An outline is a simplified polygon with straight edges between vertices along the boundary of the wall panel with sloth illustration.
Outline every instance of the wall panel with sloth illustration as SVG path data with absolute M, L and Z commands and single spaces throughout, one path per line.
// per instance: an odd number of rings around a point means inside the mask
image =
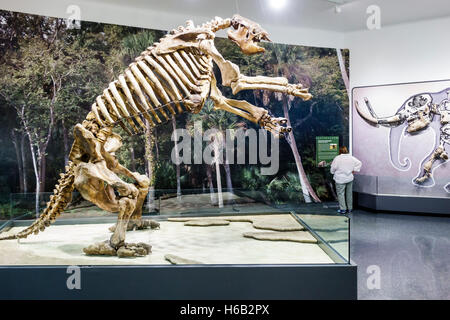
M 353 88 L 353 131 L 352 136 L 353 154 L 363 162 L 362 170 L 357 178 L 355 187 L 356 191 L 372 194 L 414 196 L 419 197 L 427 197 L 450 198 L 450 164 L 447 157 L 450 152 L 450 125 L 449 121 L 450 109 L 450 81 L 436 81 L 430 82 Z

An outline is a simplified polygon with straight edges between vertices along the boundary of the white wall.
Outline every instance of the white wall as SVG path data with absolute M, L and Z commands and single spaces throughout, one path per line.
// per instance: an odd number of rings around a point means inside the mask
M 300 29 L 286 28 L 268 25 L 261 23 L 269 32 L 273 41 L 282 43 L 329 47 L 346 48 L 351 49 L 350 60 L 350 82 L 352 87 L 357 86 L 404 82 L 444 79 L 450 78 L 450 40 L 446 32 L 450 29 L 450 18 L 447 18 L 393 26 L 383 27 L 379 30 L 371 31 L 366 30 L 346 33 L 304 28 Z M 212 17 L 187 17 L 183 15 L 129 7 L 124 0 L 122 5 L 115 5 L 105 1 L 100 4 L 94 1 L 78 0 L 39 0 L 0 0 L 0 9 L 65 18 L 70 15 L 66 12 L 68 6 L 74 4 L 80 7 L 82 20 L 168 30 L 183 24 L 187 18 L 193 19 L 198 24 L 211 19 Z
M 198 16 L 187 16 L 179 14 L 155 11 L 130 7 L 123 0 L 123 5 L 116 5 L 105 2 L 101 4 L 94 2 L 75 0 L 38 0 L 0 0 L 0 9 L 63 18 L 68 18 L 69 14 L 66 12 L 68 5 L 78 5 L 81 10 L 81 20 L 148 28 L 164 30 L 169 30 L 184 24 L 187 19 L 192 19 L 196 25 L 211 20 L 213 16 L 204 17 Z M 275 26 L 267 25 L 262 22 L 261 24 L 269 33 L 271 38 L 274 42 L 312 46 L 327 47 L 335 47 L 344 48 L 344 34 L 339 32 L 328 31 L 313 29 L 301 29 L 283 28 Z M 215 14 L 221 16 L 220 11 Z M 218 35 L 224 37 L 224 33 Z M 224 16 L 221 18 L 228 18 Z
M 351 90 L 355 87 L 377 85 L 450 79 L 450 41 L 446 31 L 450 29 L 450 18 L 445 18 L 385 27 L 372 31 L 368 30 L 346 33 L 343 45 L 350 49 L 350 86 Z M 350 144 L 352 153 L 352 123 L 353 111 L 350 107 Z M 349 105 L 352 106 L 352 100 Z
M 352 87 L 360 86 L 409 82 L 416 82 L 432 80 L 450 79 L 450 39 L 447 32 L 450 28 L 450 18 L 425 21 L 415 23 L 384 27 L 379 30 L 370 31 L 368 30 L 349 33 L 345 34 L 345 44 L 350 50 L 350 82 Z

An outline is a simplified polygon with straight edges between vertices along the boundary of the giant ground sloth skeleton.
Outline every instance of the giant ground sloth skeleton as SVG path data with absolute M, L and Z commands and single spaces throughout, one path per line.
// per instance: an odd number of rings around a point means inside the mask
M 242 90 L 262 89 L 289 94 L 307 100 L 311 98 L 311 94 L 300 84 L 289 84 L 285 77 L 250 77 L 240 74 L 238 66 L 227 60 L 219 53 L 214 44 L 215 32 L 229 28 L 228 37 L 246 54 L 264 53 L 264 48 L 257 46 L 261 40 L 270 41 L 267 32 L 256 23 L 235 14 L 231 19 L 217 18 L 200 26 L 194 26 L 192 21 L 172 31 L 148 48 L 114 81 L 96 99 L 85 120 L 74 128 L 75 140 L 70 153 L 70 162 L 58 183 L 43 213 L 32 225 L 15 235 L 4 237 L 0 240 L 26 238 L 29 234 L 41 232 L 59 216 L 70 201 L 72 192 L 75 187 L 85 199 L 110 212 L 118 212 L 118 219 L 110 240 L 92 245 L 84 249 L 84 253 L 124 256 L 141 256 L 150 253 L 150 246 L 144 243 L 132 244 L 125 243 L 125 231 L 136 228 L 141 229 L 158 226 L 157 222 L 142 219 L 142 206 L 148 192 L 149 180 L 146 176 L 130 171 L 119 163 L 114 153 L 121 147 L 121 137 L 112 131 L 119 124 L 129 135 L 145 132 L 147 126 L 156 126 L 184 112 L 199 113 L 208 97 L 214 102 L 215 108 L 233 113 L 257 124 L 278 137 L 291 130 L 286 124 L 286 118 L 272 118 L 267 110 L 255 106 L 245 101 L 235 100 L 224 97 L 217 87 L 213 69 L 213 61 L 221 71 L 223 85 L 231 87 L 233 95 Z M 135 183 L 128 183 L 120 178 L 119 174 L 132 179 Z
M 424 93 L 418 94 L 408 99 L 398 110 L 394 116 L 379 118 L 373 110 L 369 100 L 365 98 L 365 104 L 370 114 L 363 111 L 359 105 L 358 101 L 354 101 L 356 109 L 360 116 L 372 125 L 379 125 L 391 127 L 390 138 L 390 155 L 392 164 L 398 169 L 403 170 L 408 170 L 411 165 L 409 158 L 405 158 L 403 162 L 399 160 L 399 141 L 404 132 L 404 125 L 406 125 L 406 134 L 413 135 L 418 133 L 429 127 L 433 128 L 436 134 L 433 151 L 422 161 L 419 174 L 413 180 L 414 184 L 422 187 L 434 185 L 433 172 L 436 167 L 448 161 L 450 149 L 450 100 L 449 98 L 450 87 L 436 93 Z M 445 191 L 450 193 L 449 183 L 445 187 Z

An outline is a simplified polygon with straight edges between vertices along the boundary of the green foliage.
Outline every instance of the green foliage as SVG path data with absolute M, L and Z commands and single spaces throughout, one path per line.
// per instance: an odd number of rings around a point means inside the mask
M 140 55 L 140 53 L 150 46 L 154 41 L 155 32 L 151 30 L 146 30 L 139 33 L 126 36 L 122 41 L 123 52 L 131 58 L 133 58 Z
M 11 202 L 13 203 L 5 202 L 0 202 L 0 220 L 7 220 L 12 219 L 30 212 L 30 210 L 25 208 L 21 208 L 17 202 Z
M 274 178 L 267 186 L 266 190 L 268 199 L 277 204 L 288 202 L 300 203 L 303 199 L 302 189 L 298 175 L 294 173 L 288 173 L 281 177 Z
M 155 184 L 158 189 L 176 189 L 176 173 L 175 166 L 172 162 L 168 161 L 161 161 L 156 164 L 154 173 L 155 175 Z
M 10 208 L 11 208 L 10 204 L 8 204 L 0 203 L 0 220 L 5 220 L 10 218 Z
M 331 194 L 329 193 L 325 178 L 324 177 L 323 172 L 319 172 L 315 171 L 309 175 L 310 182 L 319 198 L 324 199 L 331 199 Z
M 241 171 L 241 175 L 240 179 L 242 186 L 244 190 L 259 191 L 264 191 L 267 185 L 270 181 L 269 177 L 261 174 L 260 168 L 255 166 L 247 166 Z
M 234 129 L 244 126 L 243 120 L 239 119 L 236 115 L 226 111 L 222 110 L 218 110 L 214 108 L 214 104 L 212 100 L 208 99 L 199 113 L 195 114 L 190 114 L 188 119 L 187 126 L 188 129 L 193 130 L 193 126 L 195 121 L 202 121 L 203 131 L 210 129 L 216 129 L 224 133 L 226 129 Z

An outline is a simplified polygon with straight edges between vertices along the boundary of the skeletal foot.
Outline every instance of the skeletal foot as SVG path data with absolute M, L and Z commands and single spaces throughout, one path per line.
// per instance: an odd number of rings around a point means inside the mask
M 82 250 L 87 255 L 96 255 L 117 256 L 121 258 L 124 257 L 139 257 L 148 255 L 151 251 L 151 246 L 147 244 L 143 243 L 126 243 L 117 249 L 111 246 L 109 240 L 97 243 L 96 243 L 87 247 Z
M 416 184 L 421 185 L 429 178 L 427 177 L 421 177 L 420 178 L 416 178 L 412 181 Z
M 304 87 L 300 84 L 289 84 L 288 87 L 286 94 L 287 92 L 287 94 L 302 98 L 305 101 L 309 100 L 313 97 L 312 96 L 308 91 L 310 89 L 306 88 L 302 88 Z
M 431 177 L 424 176 L 426 177 L 422 177 L 414 179 L 414 184 L 424 187 L 428 187 L 433 185 L 434 181 L 432 177 L 430 176 Z
M 129 223 L 128 221 L 127 231 L 136 230 L 140 230 L 152 228 L 150 229 L 156 229 L 160 227 L 160 223 L 156 221 L 149 219 L 138 219 L 134 220 L 130 219 Z
M 273 134 L 274 134 L 275 137 L 282 137 L 287 133 L 291 131 L 292 129 L 291 127 L 287 126 L 287 120 L 288 119 L 279 117 L 275 118 L 276 117 L 272 117 L 268 114 L 265 114 L 259 121 L 260 126 Z
M 432 178 L 431 174 L 426 174 L 420 177 L 415 178 L 414 181 L 415 184 L 423 186 L 428 186 L 433 184 L 433 180 L 430 178 Z
M 128 243 L 121 247 L 117 250 L 117 256 L 121 258 L 124 257 L 136 257 L 145 256 L 151 253 L 151 246 L 147 244 L 143 243 Z
M 130 219 L 127 226 L 127 231 L 150 229 L 156 229 L 160 227 L 160 226 L 159 222 L 149 219 L 140 219 L 132 220 Z M 116 225 L 114 225 L 109 228 L 110 232 L 115 232 Z
M 107 241 L 96 243 L 85 248 L 83 248 L 83 252 L 87 255 L 104 255 L 115 256 L 116 254 L 116 249 L 113 248 L 110 244 L 108 240 Z

